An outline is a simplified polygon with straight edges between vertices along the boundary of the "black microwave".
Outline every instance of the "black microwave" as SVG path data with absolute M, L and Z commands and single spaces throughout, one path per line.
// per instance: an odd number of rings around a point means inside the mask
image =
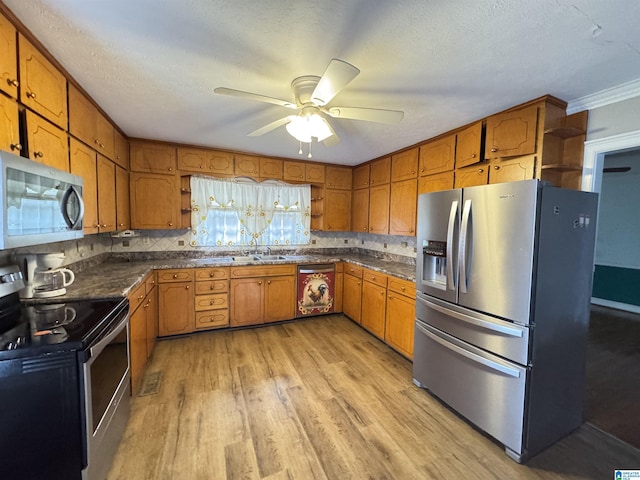
M 3 203 L 2 220 L 0 227 L 0 250 L 82 238 L 83 230 L 84 206 L 82 196 L 83 181 L 81 177 L 30 160 L 4 151 L 0 151 L 0 192 Z

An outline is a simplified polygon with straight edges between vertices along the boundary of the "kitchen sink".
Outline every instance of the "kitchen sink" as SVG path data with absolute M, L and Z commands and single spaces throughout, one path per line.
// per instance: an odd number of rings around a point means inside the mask
M 286 257 L 281 255 L 259 255 L 255 257 L 255 258 L 259 260 L 266 261 L 281 260 L 286 259 Z
M 232 256 L 231 259 L 234 262 L 251 262 L 256 261 L 261 259 L 257 256 L 253 255 L 242 255 L 240 256 Z

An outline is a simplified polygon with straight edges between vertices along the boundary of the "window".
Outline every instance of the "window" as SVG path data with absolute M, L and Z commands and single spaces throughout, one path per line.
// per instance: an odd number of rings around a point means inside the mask
M 258 183 L 251 181 L 244 182 L 193 176 L 191 180 L 192 228 L 191 246 L 228 246 L 226 247 L 269 245 L 300 245 L 309 243 L 310 217 L 310 185 L 294 185 L 273 181 Z

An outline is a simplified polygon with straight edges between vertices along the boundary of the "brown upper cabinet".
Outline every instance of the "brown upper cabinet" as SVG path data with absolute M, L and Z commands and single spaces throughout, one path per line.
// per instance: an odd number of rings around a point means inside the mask
M 414 148 L 394 155 L 391 158 L 391 181 L 393 182 L 411 179 L 417 177 L 418 163 L 418 148 Z
M 114 129 L 114 156 L 113 160 L 121 167 L 127 170 L 129 169 L 129 145 L 128 141 L 119 131 Z
M 283 179 L 283 159 L 261 157 L 259 164 L 259 176 L 264 179 Z
M 325 184 L 328 189 L 340 189 L 351 190 L 352 186 L 352 169 L 349 167 L 327 166 L 326 169 L 326 175 Z M 330 204 L 328 204 L 330 209 Z
M 508 111 L 488 117 L 487 121 L 485 151 L 485 159 L 519 156 L 536 153 L 536 142 L 538 119 L 538 104 L 526 107 Z
M 440 139 L 428 142 L 420 147 L 419 160 L 419 167 L 420 175 L 430 175 L 448 171 L 454 169 L 455 161 L 455 152 L 456 136 L 453 134 Z
M 69 87 L 69 133 L 100 153 L 111 159 L 115 156 L 115 142 L 114 129 L 112 125 L 97 109 L 90 100 L 70 84 Z
M 234 171 L 235 175 L 240 176 L 248 176 L 254 178 L 258 178 L 260 173 L 260 157 L 248 155 L 235 154 L 235 166 Z
M 67 108 L 67 83 L 65 78 L 23 35 L 19 34 L 20 102 L 37 112 L 62 129 L 66 130 L 68 125 Z
M 178 147 L 177 153 L 178 159 L 178 169 L 182 171 L 199 172 L 218 176 L 230 176 L 234 174 L 234 154 L 232 153 L 200 148 L 186 147 Z
M 370 186 L 375 186 L 383 184 L 389 183 L 391 179 L 391 157 L 385 157 L 371 162 L 370 167 Z
M 0 15 L 0 89 L 14 98 L 18 99 L 18 89 L 17 42 L 17 32 L 15 28 L 4 16 Z
M 69 161 L 68 138 L 67 133 L 38 115 L 28 110 L 25 113 L 28 151 L 30 159 L 64 171 L 69 171 Z
M 324 184 L 326 176 L 325 165 L 314 163 L 307 163 L 305 167 L 305 179 L 307 182 L 319 184 Z
M 176 147 L 173 145 L 142 141 L 130 141 L 130 170 L 136 172 L 144 172 L 171 175 L 176 174 Z
M 305 162 L 293 161 L 285 160 L 283 163 L 283 179 L 286 181 L 305 181 Z
M 90 234 L 99 233 L 98 212 L 97 168 L 97 156 L 96 152 L 85 144 L 72 137 L 69 139 L 70 147 L 70 172 L 83 178 L 84 224 L 84 234 Z
M 455 161 L 456 168 L 460 168 L 474 164 L 482 161 L 483 159 L 481 151 L 482 133 L 482 122 L 477 122 L 456 134 Z
M 361 189 L 369 187 L 370 171 L 370 165 L 371 164 L 368 163 L 358 166 L 353 169 L 353 189 Z
M 0 128 L 0 150 L 12 151 L 17 154 L 22 150 L 22 145 L 20 141 L 19 110 L 18 103 L 13 99 L 0 94 L 0 116 L 2 128 Z

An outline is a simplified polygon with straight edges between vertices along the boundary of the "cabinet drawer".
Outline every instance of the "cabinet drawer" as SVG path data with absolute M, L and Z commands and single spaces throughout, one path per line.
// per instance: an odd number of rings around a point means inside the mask
M 133 313 L 140 305 L 143 301 L 145 297 L 145 285 L 144 283 L 137 286 L 128 296 L 129 301 L 130 305 L 130 312 Z
M 196 281 L 213 280 L 221 279 L 225 279 L 229 278 L 229 268 L 199 268 L 195 270 L 195 277 Z
M 345 263 L 344 269 L 344 273 L 347 274 L 360 278 L 362 278 L 363 274 L 363 267 L 348 263 Z
M 222 310 L 202 311 L 196 313 L 195 318 L 196 316 L 195 326 L 196 330 L 226 327 L 229 326 L 229 314 L 227 309 L 220 309 Z
M 156 272 L 152 272 L 145 280 L 145 293 L 148 294 L 155 286 L 157 282 L 156 277 Z
M 373 270 L 367 269 L 363 269 L 363 278 L 364 280 L 375 284 L 383 287 L 387 287 L 387 276 L 384 274 Z
M 394 277 L 388 276 L 388 289 L 391 291 L 413 298 L 415 297 L 415 283 L 405 280 Z
M 296 271 L 296 265 L 290 264 L 292 265 L 281 265 L 259 266 L 233 267 L 232 266 L 230 274 L 231 278 L 255 277 L 285 275 L 295 275 Z
M 194 280 L 194 274 L 192 269 L 170 269 L 168 270 L 160 270 L 158 273 L 158 283 L 178 282 L 189 281 Z
M 196 295 L 208 294 L 219 293 L 224 293 L 228 292 L 228 280 L 224 279 L 225 280 L 220 280 L 200 281 L 196 282 L 195 287 L 195 291 Z
M 228 295 L 225 293 L 221 294 L 195 295 L 195 311 L 200 311 L 216 309 L 224 308 L 228 308 Z

